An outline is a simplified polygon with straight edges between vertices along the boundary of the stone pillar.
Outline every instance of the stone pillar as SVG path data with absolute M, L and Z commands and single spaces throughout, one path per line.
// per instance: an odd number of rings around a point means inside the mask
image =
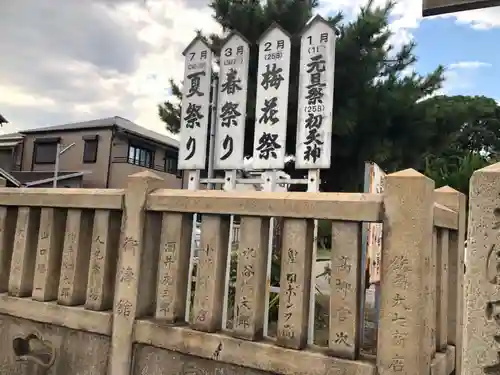
M 312 250 L 314 234 L 314 220 L 284 218 L 281 258 L 280 299 L 278 322 L 277 345 L 295 349 L 303 349 L 307 343 L 309 316 L 309 303 L 312 260 Z
M 240 242 L 238 254 L 237 273 L 235 300 L 235 310 L 233 327 L 233 335 L 241 338 L 253 340 L 258 340 L 262 338 L 264 318 L 265 302 L 266 272 L 268 245 L 270 218 L 242 216 L 240 227 Z
M 154 285 L 145 285 L 150 278 L 145 276 L 142 271 L 146 271 L 156 277 L 152 261 L 155 257 L 148 253 L 147 247 L 150 241 L 146 238 L 152 234 L 147 230 L 148 222 L 145 206 L 148 194 L 155 189 L 161 187 L 163 180 L 150 171 L 145 171 L 129 176 L 127 188 L 125 192 L 125 204 L 122 222 L 122 234 L 120 240 L 119 257 L 113 313 L 113 321 L 112 340 L 108 370 L 110 375 L 129 375 L 131 370 L 133 335 L 133 328 L 135 319 L 147 313 L 152 313 L 152 303 L 153 299 L 149 299 L 149 293 L 142 293 L 143 289 L 150 289 L 154 292 Z M 145 267 L 150 267 L 147 271 Z
M 463 359 L 461 374 L 473 375 L 496 374 L 500 373 L 500 209 L 500 162 L 477 171 L 472 176 L 470 187 L 467 262 L 465 277 L 465 301 L 466 307 L 464 325 Z M 450 255 L 455 251 L 450 242 Z
M 65 232 L 60 229 L 65 228 L 66 211 L 58 208 L 45 207 L 41 209 L 40 229 L 39 233 L 34 281 L 34 288 L 32 298 L 39 301 L 49 301 L 57 299 L 63 247 Z
M 229 232 L 229 217 L 220 215 L 204 214 L 202 218 L 201 231 L 201 247 L 199 254 L 196 277 L 195 292 L 192 313 L 191 326 L 197 330 L 207 332 L 215 332 L 221 329 L 222 323 L 222 313 L 227 254 L 228 250 Z
M 18 211 L 13 250 L 8 290 L 9 294 L 18 297 L 26 297 L 31 296 L 33 288 L 34 270 L 36 260 L 36 256 L 40 218 L 40 208 L 19 207 Z
M 447 319 L 448 323 L 447 333 L 448 339 L 448 343 L 454 346 L 456 355 L 455 362 L 456 374 L 462 374 L 461 366 L 462 362 L 463 344 L 464 307 L 464 244 L 466 233 L 466 197 L 467 196 L 448 186 L 436 189 L 435 196 L 436 202 L 445 206 L 453 210 L 458 213 L 458 231 L 449 231 L 448 252 L 448 315 Z
M 428 310 L 425 298 L 428 293 L 428 283 L 423 279 L 424 269 L 429 267 L 433 236 L 434 182 L 428 178 L 414 170 L 408 169 L 387 176 L 384 194 L 383 248 L 382 253 L 381 276 L 380 317 L 377 346 L 377 367 L 379 375 L 397 374 L 414 375 L 429 374 L 430 364 L 426 315 Z
M 87 278 L 88 278 L 85 306 L 86 309 L 101 311 L 111 309 L 113 305 L 114 289 L 116 270 L 121 221 L 121 213 L 118 211 L 106 210 L 95 210 L 94 223 L 92 233 L 92 242 L 90 252 L 90 260 Z
M 8 289 L 9 278 L 10 272 L 11 262 L 13 249 L 14 237 L 16 229 L 17 215 L 17 207 L 0 207 L 0 293 L 5 293 Z
M 362 268 L 361 263 L 361 227 L 359 222 L 333 222 L 332 227 L 331 277 L 330 308 L 329 341 L 329 346 L 333 355 L 350 359 L 356 359 L 359 353 L 360 326 L 360 318 L 358 312 L 360 308 L 360 301 L 359 296 L 361 285 Z
M 437 245 L 437 291 L 436 296 L 437 300 L 436 323 L 436 347 L 438 351 L 446 353 L 448 342 L 448 259 L 449 237 L 449 230 L 443 228 L 439 230 Z
M 85 303 L 87 286 L 90 249 L 92 234 L 93 211 L 89 210 L 73 209 L 69 209 L 67 214 L 65 234 L 58 294 L 58 303 L 71 306 L 82 305 Z
M 160 247 L 160 260 L 158 264 L 158 275 L 156 297 L 156 318 L 163 319 L 168 322 L 173 323 L 185 320 L 185 314 L 191 243 L 192 230 L 193 226 L 193 216 L 189 213 L 163 213 Z

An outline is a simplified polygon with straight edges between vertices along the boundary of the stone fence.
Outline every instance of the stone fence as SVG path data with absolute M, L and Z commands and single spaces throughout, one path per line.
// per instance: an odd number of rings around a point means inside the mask
M 449 188 L 434 189 L 434 182 L 411 169 L 387 175 L 385 194 L 337 193 L 287 193 L 163 190 L 163 180 L 147 171 L 129 177 L 128 188 L 121 190 L 0 188 L 0 373 L 10 375 L 31 374 L 23 362 L 37 357 L 16 340 L 36 339 L 47 346 L 46 364 L 51 374 L 63 375 L 70 374 L 254 374 L 327 375 L 424 374 L 447 375 L 460 366 L 465 196 Z M 376 356 L 361 355 L 359 339 L 363 268 L 361 264 L 361 226 L 363 222 L 382 222 L 384 230 L 381 278 L 381 308 Z M 328 347 L 307 346 L 314 219 L 330 220 L 332 224 L 331 284 Z M 276 339 L 262 338 L 265 301 L 267 249 L 270 217 L 283 217 L 280 300 Z M 237 265 L 234 323 L 231 330 L 221 328 L 229 231 L 230 214 L 241 216 Z M 201 243 L 192 303 L 187 302 L 193 213 L 202 213 Z M 186 302 L 191 306 L 189 322 L 185 323 Z

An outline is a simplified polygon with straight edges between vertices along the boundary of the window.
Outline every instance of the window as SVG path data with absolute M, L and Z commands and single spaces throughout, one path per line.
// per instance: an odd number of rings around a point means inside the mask
M 54 164 L 56 160 L 57 146 L 60 140 L 59 138 L 44 138 L 35 140 L 34 147 L 34 164 Z
M 168 153 L 167 151 L 165 159 L 165 172 L 176 175 L 178 174 L 177 166 L 178 162 L 178 155 L 173 153 Z
M 99 142 L 98 135 L 95 135 L 91 136 L 84 136 L 83 138 L 84 142 L 83 163 L 95 163 L 97 159 L 98 145 Z
M 145 148 L 132 145 L 129 145 L 128 159 L 128 163 L 148 168 L 153 168 L 154 153 L 152 151 Z

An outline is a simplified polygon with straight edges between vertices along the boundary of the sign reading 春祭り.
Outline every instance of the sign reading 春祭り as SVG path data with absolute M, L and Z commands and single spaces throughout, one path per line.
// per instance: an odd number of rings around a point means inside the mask
M 382 242 L 383 228 L 381 223 L 369 223 L 367 231 L 367 251 L 369 263 L 369 268 L 370 282 L 371 284 L 380 282 L 381 254 L 382 252 Z M 386 175 L 380 167 L 376 163 L 371 163 L 370 168 L 370 178 L 369 193 L 383 194 L 384 189 L 385 177 Z
M 255 112 L 255 127 L 253 161 L 253 168 L 269 170 L 284 168 L 288 103 L 291 46 L 290 37 L 278 24 L 273 24 L 261 37 L 259 41 L 259 48 L 256 105 Z
M 333 105 L 335 48 L 336 40 L 335 31 L 319 14 L 308 24 L 302 33 L 301 40 L 298 112 L 296 155 L 296 169 L 317 169 L 330 167 L 332 121 Z
M 248 75 L 249 51 L 249 44 L 243 36 L 236 32 L 232 32 L 221 48 L 220 63 L 217 114 L 217 129 L 215 139 L 215 157 L 214 159 L 215 169 L 243 169 L 243 155 L 247 97 Z
M 209 120 L 212 53 L 211 49 L 200 36 L 197 36 L 188 46 L 183 53 L 185 57 L 185 70 L 183 86 L 179 157 L 178 168 L 182 170 L 191 170 L 204 169 L 206 164 L 206 156 L 208 125 Z

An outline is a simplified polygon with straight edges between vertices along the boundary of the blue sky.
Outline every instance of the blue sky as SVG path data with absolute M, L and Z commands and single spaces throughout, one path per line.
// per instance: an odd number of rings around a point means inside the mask
M 416 54 L 419 60 L 413 68 L 420 73 L 426 73 L 432 71 L 440 64 L 446 67 L 446 79 L 442 92 L 449 95 L 485 95 L 500 101 L 500 56 L 500 52 L 498 47 L 500 39 L 500 7 L 495 7 L 461 12 L 426 18 L 422 18 L 422 0 L 399 0 L 392 11 L 390 28 L 395 33 L 391 43 L 398 45 L 412 40 L 417 43 Z M 366 4 L 367 0 L 323 0 L 320 4 L 319 14 L 334 14 L 341 10 L 347 20 L 353 19 L 358 14 L 360 7 Z M 383 6 L 387 0 L 374 0 L 374 6 Z
M 424 19 L 413 33 L 414 38 L 417 43 L 416 53 L 419 59 L 415 69 L 422 73 L 431 71 L 440 64 L 447 66 L 447 81 L 445 85 L 445 93 L 453 95 L 484 95 L 500 100 L 500 49 L 498 48 L 500 39 L 500 28 L 474 29 L 468 24 L 460 24 L 451 18 Z

